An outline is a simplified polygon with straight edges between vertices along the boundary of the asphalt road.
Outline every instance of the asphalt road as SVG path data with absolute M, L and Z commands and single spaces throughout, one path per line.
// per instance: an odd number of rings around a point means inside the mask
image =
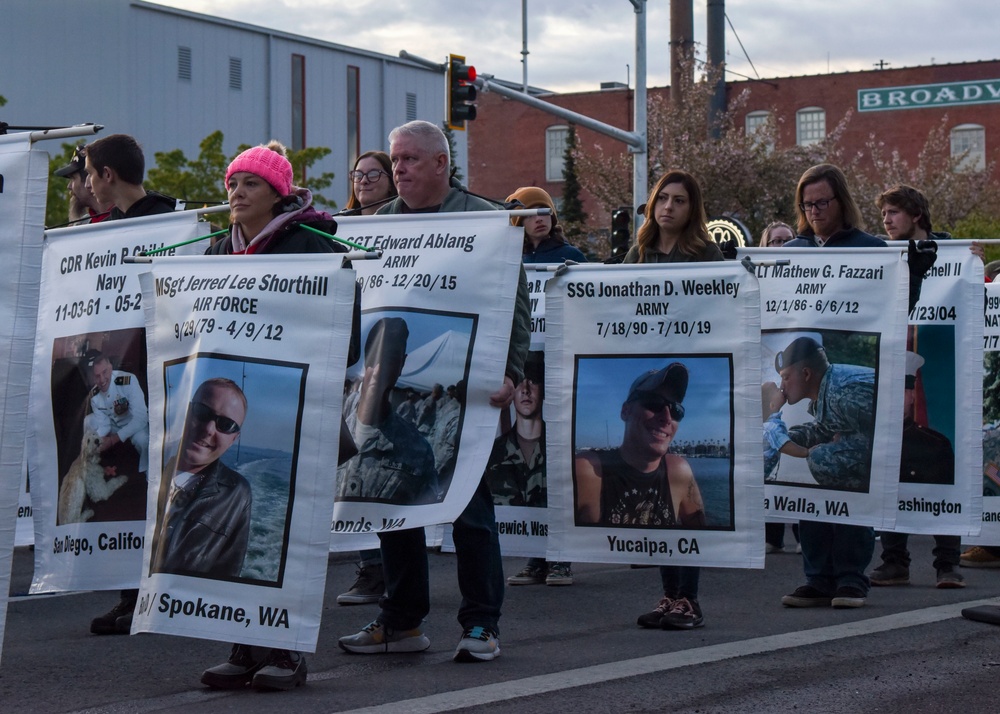
M 369 711 L 412 713 L 473 710 L 480 712 L 765 712 L 996 713 L 1000 708 L 996 694 L 1000 672 L 1000 628 L 962 619 L 960 609 L 973 604 L 1000 604 L 1000 570 L 964 570 L 967 589 L 935 590 L 930 537 L 912 537 L 911 586 L 874 589 L 865 607 L 854 610 L 782 608 L 779 598 L 802 582 L 800 557 L 791 554 L 769 555 L 766 570 L 705 570 L 702 575 L 701 598 L 706 627 L 688 632 L 648 631 L 635 626 L 635 616 L 652 608 L 659 596 L 656 570 L 578 563 L 573 587 L 508 587 L 501 628 L 502 656 L 490 663 L 456 664 L 450 658 L 461 632 L 455 618 L 459 600 L 453 555 L 431 553 L 432 610 L 425 627 L 432 648 L 421 654 L 349 655 L 336 648 L 336 637 L 355 632 L 376 615 L 376 606 L 338 607 L 334 598 L 354 580 L 354 565 L 342 557 L 331 558 L 318 652 L 308 655 L 308 685 L 290 692 L 214 692 L 199 685 L 201 670 L 224 660 L 230 647 L 224 643 L 158 635 L 90 636 L 89 620 L 116 602 L 117 592 L 92 592 L 55 596 L 25 596 L 31 575 L 31 552 L 16 550 L 0 675 L 0 711 L 120 713 L 167 712 L 220 713 Z M 506 572 L 519 570 L 523 559 L 506 559 Z

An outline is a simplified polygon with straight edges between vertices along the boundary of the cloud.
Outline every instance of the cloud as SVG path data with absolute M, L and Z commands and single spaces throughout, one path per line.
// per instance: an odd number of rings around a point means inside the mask
M 725 10 L 757 71 L 763 78 L 873 69 L 872 64 L 883 58 L 893 67 L 994 59 L 996 43 L 992 20 L 997 16 L 995 0 L 965 0 L 956 4 L 932 0 L 911 0 L 904 5 L 856 0 L 820 4 L 789 0 L 728 0 Z M 516 82 L 522 78 L 521 0 L 458 3 L 453 0 L 384 0 L 380 3 L 332 0 L 168 0 L 162 4 L 396 56 L 401 49 L 440 62 L 450 53 L 463 54 L 482 72 Z M 635 14 L 630 0 L 529 0 L 529 83 L 556 91 L 596 91 L 601 81 L 635 82 Z M 669 3 L 665 0 L 647 2 L 647 85 L 662 86 L 669 82 Z M 727 63 L 731 70 L 750 77 L 755 74 L 728 23 L 726 29 Z M 694 2 L 694 36 L 701 59 L 705 57 L 706 17 L 705 2 Z

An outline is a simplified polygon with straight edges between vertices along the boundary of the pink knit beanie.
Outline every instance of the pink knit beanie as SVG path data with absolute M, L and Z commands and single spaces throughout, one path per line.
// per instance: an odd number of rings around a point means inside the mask
M 236 172 L 249 172 L 262 178 L 276 190 L 280 196 L 284 197 L 291 193 L 293 173 L 292 166 L 286 157 L 265 146 L 257 146 L 246 150 L 240 154 L 232 161 L 227 170 L 224 184 L 228 187 L 230 177 Z

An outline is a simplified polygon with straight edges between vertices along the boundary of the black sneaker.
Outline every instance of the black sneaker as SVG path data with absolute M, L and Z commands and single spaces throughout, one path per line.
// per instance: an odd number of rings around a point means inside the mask
M 652 611 L 640 615 L 637 619 L 637 624 L 641 627 L 649 629 L 660 629 L 662 619 L 673 605 L 674 600 L 664 595 Z
M 704 618 L 700 607 L 697 601 L 689 598 L 681 598 L 674 600 L 670 608 L 660 621 L 661 629 L 690 629 L 702 627 L 704 623 Z
M 129 634 L 132 616 L 137 600 L 123 597 L 109 612 L 93 619 L 90 626 L 90 632 L 97 635 L 114 634 Z M 117 621 L 121 618 L 127 618 L 127 624 L 125 629 L 119 629 Z
M 799 586 L 793 593 L 783 596 L 781 601 L 784 606 L 801 608 L 808 607 L 825 607 L 831 605 L 832 598 L 828 595 L 811 586 Z
M 357 579 L 349 590 L 337 596 L 336 600 L 339 605 L 352 605 L 377 603 L 385 591 L 383 569 L 381 564 L 365 566 L 360 566 L 357 572 Z
M 248 645 L 234 644 L 227 662 L 205 670 L 201 677 L 201 683 L 213 688 L 222 689 L 241 689 L 250 684 L 256 672 L 264 665 L 264 661 L 256 662 L 253 657 L 252 648 Z
M 909 572 L 908 567 L 895 562 L 884 562 L 880 567 L 872 571 L 869 576 L 872 585 L 881 586 L 885 586 L 906 585 L 910 583 Z
M 307 667 L 305 657 L 300 653 L 282 649 L 272 649 L 260 669 L 252 677 L 252 688 L 256 690 L 290 690 L 305 683 L 307 676 Z
M 864 606 L 866 599 L 866 595 L 861 589 L 849 586 L 838 587 L 831 601 L 831 605 L 835 608 L 858 608 Z

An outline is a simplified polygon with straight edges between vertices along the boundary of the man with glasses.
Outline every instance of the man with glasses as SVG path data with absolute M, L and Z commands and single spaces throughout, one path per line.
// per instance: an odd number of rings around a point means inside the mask
M 236 578 L 241 572 L 249 536 L 252 501 L 251 488 L 245 477 L 221 463 L 221 457 L 238 438 L 247 412 L 246 398 L 237 384 L 225 378 L 214 378 L 201 383 L 189 405 L 177 454 L 167 464 L 162 477 L 157 512 L 157 528 L 153 546 L 152 572 L 165 572 L 221 578 Z
M 789 607 L 833 606 L 838 608 L 863 606 L 870 586 L 865 572 L 874 552 L 874 530 L 870 527 L 812 521 L 800 521 L 800 540 L 807 583 L 782 599 L 782 603 Z M 862 230 L 862 215 L 847 186 L 846 177 L 839 168 L 831 164 L 819 164 L 806 170 L 798 182 L 795 198 L 798 217 L 797 228 L 800 236 L 784 245 L 788 247 L 845 248 L 886 247 L 884 241 Z M 855 478 L 849 473 L 844 476 L 848 482 Z M 794 403 L 786 390 L 787 401 Z

